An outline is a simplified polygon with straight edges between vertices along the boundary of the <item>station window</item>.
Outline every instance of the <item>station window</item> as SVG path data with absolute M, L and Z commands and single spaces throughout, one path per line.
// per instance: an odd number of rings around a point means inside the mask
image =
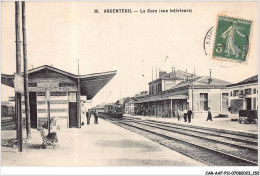
M 67 96 L 67 92 L 64 92 L 57 91 L 53 92 L 50 92 L 50 96 Z
M 256 103 L 256 98 L 253 98 L 253 109 L 251 110 L 257 110 Z
M 239 90 L 234 90 L 233 96 L 238 96 L 239 94 Z
M 28 83 L 28 87 L 37 87 L 37 83 Z
M 162 90 L 162 84 L 160 82 L 158 85 L 158 92 L 159 94 Z
M 251 95 L 251 88 L 249 89 L 245 89 L 245 95 Z
M 200 110 L 202 110 L 207 111 L 208 109 L 208 93 L 200 93 Z
M 232 96 L 232 92 L 230 92 L 230 96 Z
M 256 89 L 253 89 L 253 94 L 256 94 Z
M 59 87 L 76 87 L 76 84 L 69 82 L 60 82 L 59 85 Z
M 222 93 L 222 110 L 225 110 L 228 106 L 228 93 Z
M 37 92 L 37 96 L 45 96 L 45 92 Z

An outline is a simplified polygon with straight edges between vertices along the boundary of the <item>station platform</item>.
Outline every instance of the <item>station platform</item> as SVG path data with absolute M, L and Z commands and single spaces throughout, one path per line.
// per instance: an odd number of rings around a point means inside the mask
M 129 117 L 140 118 L 144 120 L 154 120 L 161 121 L 178 123 L 193 126 L 198 126 L 202 127 L 213 128 L 221 130 L 227 130 L 241 132 L 247 133 L 258 134 L 258 124 L 246 124 L 242 123 L 241 125 L 238 121 L 231 121 L 231 118 L 213 118 L 213 120 L 211 121 L 206 121 L 206 117 L 205 119 L 201 118 L 195 118 L 197 117 L 191 118 L 191 123 L 185 122 L 184 121 L 183 117 L 179 122 L 177 118 L 166 118 L 151 116 L 146 116 L 134 115 L 124 114 L 125 117 Z
M 90 125 L 85 125 L 80 128 L 73 128 L 58 130 L 56 131 L 59 141 L 59 148 L 53 149 L 44 149 L 40 148 L 42 141 L 40 132 L 35 129 L 31 130 L 32 139 L 31 139 L 23 144 L 23 152 L 18 152 L 18 149 L 14 149 L 10 147 L 2 146 L 2 166 L 204 166 L 204 164 L 187 157 L 179 153 L 169 149 L 142 136 L 117 126 L 111 123 L 101 119 L 99 119 L 99 124 L 93 124 L 93 117 Z M 12 138 L 15 138 L 16 132 L 15 130 L 2 130 L 2 142 Z M 25 135 L 25 131 L 23 131 L 23 135 Z

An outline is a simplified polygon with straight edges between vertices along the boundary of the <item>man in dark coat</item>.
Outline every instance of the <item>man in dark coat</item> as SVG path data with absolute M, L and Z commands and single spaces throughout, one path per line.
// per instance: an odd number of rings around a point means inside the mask
M 87 111 L 86 113 L 87 121 L 87 125 L 89 125 L 90 121 L 90 116 L 91 116 L 90 112 Z
M 187 122 L 187 110 L 188 109 L 184 110 L 184 122 Z
M 188 119 L 188 123 L 192 122 L 191 121 L 191 115 L 193 114 L 190 108 L 189 107 L 187 113 Z
M 95 122 L 93 123 L 98 124 L 98 116 L 97 112 L 94 112 L 94 114 Z
M 212 122 L 212 115 L 209 107 L 208 109 L 208 116 L 206 121 L 211 120 Z

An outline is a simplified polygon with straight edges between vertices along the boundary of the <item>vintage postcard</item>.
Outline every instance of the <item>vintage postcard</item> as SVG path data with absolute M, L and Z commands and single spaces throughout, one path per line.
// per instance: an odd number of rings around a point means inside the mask
M 258 24 L 258 2 L 254 1 L 224 2 L 195 2 L 191 1 L 183 2 L 99 2 L 77 1 L 66 2 L 38 1 L 1 1 L 1 157 L 1 165 L 4 174 L 39 173 L 37 168 L 24 170 L 12 169 L 19 167 L 47 167 L 40 170 L 41 174 L 70 173 L 91 175 L 120 174 L 132 175 L 136 174 L 207 175 L 259 175 L 258 136 Z

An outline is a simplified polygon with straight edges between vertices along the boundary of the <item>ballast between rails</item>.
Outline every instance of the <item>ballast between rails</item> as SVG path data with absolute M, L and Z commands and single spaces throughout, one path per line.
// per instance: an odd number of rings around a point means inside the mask
M 182 139 L 175 138 L 157 131 L 154 131 L 150 125 L 155 125 L 155 121 L 152 122 L 152 124 L 142 124 L 145 123 L 149 123 L 150 120 L 146 120 L 127 118 L 120 119 L 106 119 L 124 128 L 131 130 L 131 131 L 140 133 L 141 135 L 146 134 L 147 137 L 167 147 L 177 151 L 197 160 L 203 160 L 204 164 L 219 166 L 229 166 L 234 165 L 255 166 L 259 164 L 248 157 L 244 158 L 243 155 L 239 156 L 239 155 L 230 154 L 225 151 L 207 147 L 193 142 Z M 190 145 L 191 148 L 197 148 L 197 154 L 194 155 L 185 150 L 182 149 L 182 147 L 178 147 L 178 145 L 186 145 L 186 147 Z M 207 157 L 203 158 L 203 153 L 201 157 L 199 152 L 205 153 L 205 152 L 217 159 L 218 158 L 222 160 L 217 162 L 211 159 L 207 159 Z M 171 127 L 170 124 L 161 124 L 164 122 L 158 122 L 160 127 Z M 224 137 L 225 139 L 224 134 L 230 135 L 231 131 L 227 133 L 223 132 L 224 133 L 218 137 Z M 156 135 L 162 139 L 158 139 L 150 136 Z M 165 143 L 164 139 L 168 139 L 168 143 Z M 237 145 L 231 144 L 232 146 L 240 147 Z M 175 141 L 178 143 L 173 143 L 169 141 Z M 248 147 L 244 146 L 240 148 L 246 148 Z M 237 135 L 235 132 L 233 135 Z M 213 139 L 208 141 L 214 141 Z M 249 142 L 248 140 L 243 142 Z M 253 149 L 248 148 L 249 150 Z M 225 142 L 222 143 L 225 144 Z M 157 128 L 159 127 L 154 127 Z M 194 127 L 189 127 L 192 128 Z M 165 129 L 160 129 L 163 130 Z M 211 129 L 206 129 L 209 130 Z M 170 130 L 165 130 L 168 131 Z

